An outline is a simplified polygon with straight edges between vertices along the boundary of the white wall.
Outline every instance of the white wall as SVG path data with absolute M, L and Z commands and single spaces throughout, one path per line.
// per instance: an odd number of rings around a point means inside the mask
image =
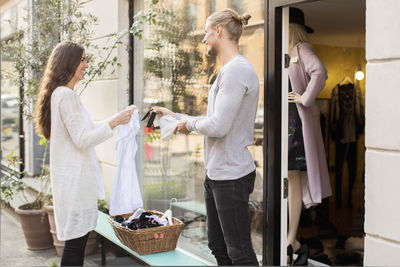
M 104 74 L 103 77 L 92 82 L 82 95 L 81 99 L 91 116 L 92 120 L 98 121 L 110 117 L 127 106 L 129 101 L 128 92 L 129 87 L 128 72 L 129 68 L 128 53 L 124 45 L 114 51 L 111 58 L 117 56 L 123 67 L 116 67 L 115 73 L 111 74 L 111 69 Z M 95 28 L 95 37 L 93 41 L 101 47 L 110 45 L 110 41 L 105 36 L 109 34 L 118 32 L 129 27 L 129 4 L 128 0 L 96 0 L 85 3 L 84 11 L 89 12 L 98 18 L 98 24 Z M 117 133 L 115 130 L 113 138 L 97 146 L 96 148 L 106 192 L 110 198 L 114 177 L 115 177 L 117 160 L 115 150 L 115 145 L 117 137 Z M 128 43 L 127 37 L 123 42 Z
M 27 16 L 27 8 L 28 0 L 12 0 L 10 1 L 6 1 L 0 5 L 0 13 L 1 19 L 0 23 L 1 27 L 1 40 L 7 39 L 13 35 L 17 30 L 21 29 L 26 26 L 23 18 Z
M 395 266 L 400 263 L 400 196 L 399 192 L 400 184 L 400 108 L 398 99 L 400 99 L 399 81 L 400 69 L 400 21 L 398 17 L 398 11 L 400 7 L 400 0 L 367 0 L 366 29 L 366 55 L 367 59 L 366 82 L 366 156 L 365 233 L 366 231 L 364 266 Z

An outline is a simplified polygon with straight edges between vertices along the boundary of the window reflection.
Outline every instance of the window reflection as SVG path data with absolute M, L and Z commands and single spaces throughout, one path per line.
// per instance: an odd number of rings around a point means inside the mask
M 16 72 L 13 66 L 13 62 L 2 53 L 1 62 L 1 158 L 2 164 L 7 166 L 7 162 L 5 162 L 5 158 L 10 154 L 19 155 L 19 89 L 13 81 Z
M 212 0 L 208 1 L 209 3 L 209 13 L 208 13 L 209 15 L 215 12 L 216 10 L 216 0 Z
M 150 107 L 154 105 L 164 106 L 174 111 L 196 116 L 206 115 L 208 91 L 219 73 L 221 65 L 215 58 L 206 56 L 206 48 L 201 42 L 203 36 L 206 19 L 211 13 L 226 7 L 232 7 L 240 13 L 249 12 L 252 16 L 250 23 L 256 25 L 245 28 L 240 42 L 240 52 L 255 66 L 260 82 L 260 96 L 254 132 L 255 144 L 249 147 L 257 166 L 257 175 L 254 192 L 251 196 L 250 207 L 252 219 L 252 237 L 254 249 L 260 260 L 262 253 L 262 200 L 263 148 L 262 150 L 264 108 L 263 97 L 264 49 L 263 0 L 256 0 L 249 6 L 246 1 L 165 0 L 160 2 L 157 11 L 158 24 L 147 27 L 144 31 L 144 41 L 140 44 L 143 48 L 136 51 L 135 58 L 141 58 L 140 66 L 135 66 L 135 77 L 143 80 L 143 87 L 139 89 L 140 101 L 137 103 L 143 113 Z M 139 155 L 140 162 L 142 191 L 146 208 L 164 211 L 169 207 L 171 198 L 175 197 L 179 200 L 173 207 L 173 215 L 185 221 L 185 226 L 177 245 L 215 264 L 215 260 L 208 248 L 203 190 L 205 174 L 203 158 L 203 147 L 204 137 L 195 133 L 188 135 L 178 135 L 168 141 L 160 141 L 159 130 L 144 128 L 143 155 Z M 144 0 L 145 8 L 150 5 L 151 0 Z
M 246 2 L 248 1 L 242 0 L 231 0 L 231 8 L 233 9 L 241 15 L 246 12 Z

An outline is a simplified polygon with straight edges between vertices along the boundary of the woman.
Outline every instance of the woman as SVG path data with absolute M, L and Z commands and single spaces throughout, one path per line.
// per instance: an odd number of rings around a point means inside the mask
M 304 13 L 299 9 L 291 7 L 289 11 L 289 49 L 291 58 L 289 69 L 289 76 L 293 92 L 289 93 L 288 102 L 295 103 L 301 120 L 301 126 L 288 125 L 292 128 L 301 129 L 300 135 L 302 140 L 296 140 L 300 143 L 304 143 L 303 156 L 296 155 L 297 160 L 305 157 L 305 163 L 289 161 L 288 179 L 289 183 L 288 206 L 289 206 L 288 251 L 289 256 L 295 251 L 299 250 L 299 255 L 294 265 L 307 265 L 308 250 L 307 246 L 300 247 L 300 243 L 296 239 L 298 226 L 303 203 L 306 208 L 320 204 L 322 199 L 331 195 L 331 189 L 325 151 L 320 124 L 320 113 L 319 108 L 315 100 L 317 96 L 324 86 L 327 78 L 327 73 L 325 67 L 315 54 L 311 45 L 308 41 L 307 33 L 313 33 L 312 29 L 305 25 Z M 291 159 L 291 150 L 289 150 L 289 159 Z
M 97 206 L 97 195 L 104 195 L 97 158 L 95 153 L 94 146 L 104 141 L 112 136 L 114 127 L 129 122 L 133 112 L 136 107 L 132 106 L 106 120 L 93 124 L 74 90 L 77 83 L 84 79 L 85 71 L 88 66 L 84 49 L 80 46 L 71 42 L 62 42 L 54 48 L 47 63 L 45 71 L 40 85 L 36 111 L 36 131 L 50 141 L 50 170 L 53 195 L 53 201 L 58 240 L 66 241 L 61 261 L 61 266 L 82 266 L 84 259 L 84 250 L 88 237 L 88 233 L 96 227 L 98 211 Z

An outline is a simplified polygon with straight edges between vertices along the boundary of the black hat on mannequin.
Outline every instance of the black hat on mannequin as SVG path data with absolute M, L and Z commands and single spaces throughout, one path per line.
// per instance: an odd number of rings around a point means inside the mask
M 313 33 L 314 31 L 312 28 L 306 25 L 305 24 L 305 19 L 304 12 L 300 9 L 292 7 L 290 7 L 289 10 L 289 22 L 292 23 L 296 23 L 304 26 L 308 34 L 309 33 Z

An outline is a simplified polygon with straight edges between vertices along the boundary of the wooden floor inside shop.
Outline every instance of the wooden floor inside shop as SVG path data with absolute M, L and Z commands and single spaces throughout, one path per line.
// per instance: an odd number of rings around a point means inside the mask
M 357 177 L 352 192 L 353 199 L 351 208 L 348 204 L 348 189 L 347 180 L 343 178 L 342 206 L 339 210 L 336 206 L 334 176 L 331 172 L 333 195 L 325 200 L 321 205 L 303 211 L 301 216 L 298 233 L 298 239 L 303 243 L 307 243 L 310 248 L 310 258 L 329 265 L 338 266 L 363 266 L 364 236 L 364 194 L 365 190 L 363 177 Z

